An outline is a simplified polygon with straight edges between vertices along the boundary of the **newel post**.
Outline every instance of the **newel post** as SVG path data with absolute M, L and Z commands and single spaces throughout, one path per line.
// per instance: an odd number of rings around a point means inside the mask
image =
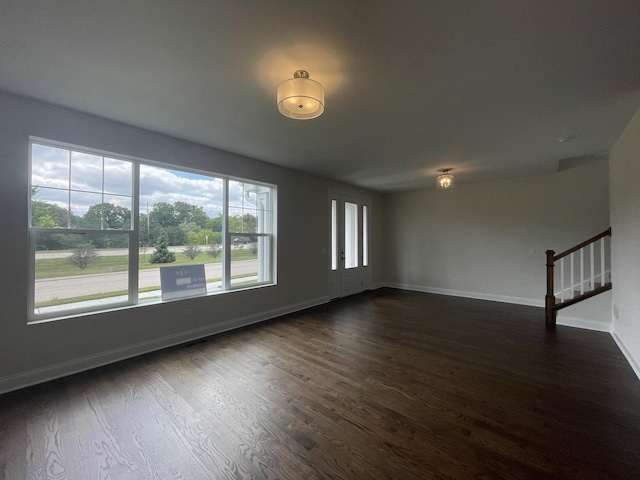
M 547 250 L 546 253 L 547 281 L 547 289 L 545 299 L 545 322 L 549 325 L 555 325 L 556 321 L 556 311 L 553 307 L 555 306 L 554 285 L 554 257 L 555 253 L 554 250 Z

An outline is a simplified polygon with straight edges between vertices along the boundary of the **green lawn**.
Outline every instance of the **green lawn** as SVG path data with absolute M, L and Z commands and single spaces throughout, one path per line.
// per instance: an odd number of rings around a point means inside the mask
M 101 256 L 91 263 L 83 270 L 69 263 L 67 258 L 39 259 L 36 260 L 36 279 L 54 278 L 59 277 L 88 274 L 98 274 L 125 271 L 128 269 L 128 256 L 124 255 L 120 256 Z M 140 255 L 139 260 L 139 270 L 152 269 L 170 265 L 174 266 L 200 264 L 205 263 L 221 263 L 221 257 L 214 258 L 204 252 L 192 260 L 182 253 L 175 253 L 176 261 L 169 264 L 151 264 L 148 260 L 152 252 Z M 250 249 L 241 249 L 237 250 L 232 250 L 232 260 L 248 260 L 257 258 Z
M 59 299 L 57 298 L 46 301 L 36 303 L 35 308 L 41 308 L 45 307 L 70 304 L 84 301 L 95 300 L 114 297 L 118 296 L 127 295 L 129 291 L 123 290 L 121 291 L 117 291 L 105 293 L 88 295 Z M 160 290 L 160 286 L 152 286 L 150 287 L 139 288 L 139 293 Z M 206 281 L 207 284 L 221 281 L 221 278 L 207 278 Z M 248 281 L 246 282 L 234 283 L 234 286 L 242 285 L 246 285 L 254 283 L 253 281 Z M 231 277 L 234 279 L 241 278 L 253 275 L 253 274 L 238 275 Z M 140 300 L 141 303 L 153 300 L 155 297 L 145 298 Z M 156 298 L 160 298 L 160 294 Z

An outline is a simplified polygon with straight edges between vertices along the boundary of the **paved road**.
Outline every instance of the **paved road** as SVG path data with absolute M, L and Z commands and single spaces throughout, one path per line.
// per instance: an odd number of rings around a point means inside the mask
M 81 275 L 35 280 L 35 303 L 55 299 L 71 298 L 81 296 L 113 291 L 128 290 L 128 272 L 115 272 L 114 273 Z M 234 261 L 232 265 L 232 275 L 243 275 L 256 274 L 258 266 L 256 259 L 250 260 Z M 140 288 L 157 286 L 159 289 L 160 283 L 159 269 L 140 270 L 139 283 Z M 205 264 L 206 278 L 222 278 L 222 266 L 219 262 L 212 264 Z
M 41 251 L 36 253 L 36 259 L 65 258 L 71 255 L 70 251 Z M 112 249 L 106 250 L 100 249 L 99 252 L 101 256 L 123 256 L 128 255 L 128 249 Z M 186 246 L 169 246 L 167 250 L 177 253 L 182 253 Z M 150 247 L 143 251 L 141 249 L 139 253 L 141 256 L 146 254 L 150 255 L 155 249 Z M 200 247 L 204 253 L 209 247 L 202 245 Z

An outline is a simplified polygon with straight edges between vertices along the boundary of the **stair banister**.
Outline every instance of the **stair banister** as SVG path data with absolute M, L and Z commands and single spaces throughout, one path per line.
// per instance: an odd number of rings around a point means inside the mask
M 594 246 L 595 242 L 607 236 L 611 236 L 611 227 L 603 232 L 561 253 L 556 255 L 554 250 L 546 250 L 547 287 L 545 298 L 545 322 L 549 325 L 555 325 L 558 310 L 574 304 L 608 290 L 612 287 L 611 282 L 606 282 L 605 243 L 601 240 L 600 253 L 600 286 L 596 287 L 595 280 L 596 276 L 594 267 L 595 263 Z M 565 301 L 564 270 L 564 257 L 570 256 L 570 290 L 574 293 L 576 285 L 575 281 L 574 254 L 580 250 L 580 280 L 578 296 L 574 296 Z M 560 303 L 558 303 L 554 292 L 554 268 L 557 260 L 561 261 Z M 583 248 L 590 246 L 589 258 L 590 262 L 590 268 L 589 291 L 585 291 L 584 264 L 585 257 Z
M 554 283 L 554 256 L 555 252 L 552 250 L 547 250 L 546 252 L 547 282 L 547 290 L 545 298 L 545 320 L 546 324 L 555 324 L 556 316 L 556 312 L 553 307 L 555 306 Z

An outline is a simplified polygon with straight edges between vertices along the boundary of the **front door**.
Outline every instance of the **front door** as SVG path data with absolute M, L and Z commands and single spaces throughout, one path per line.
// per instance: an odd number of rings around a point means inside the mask
M 369 209 L 368 200 L 338 193 L 331 193 L 330 198 L 331 220 L 330 287 L 330 298 L 342 297 L 361 292 L 369 287 L 370 283 L 369 266 Z

